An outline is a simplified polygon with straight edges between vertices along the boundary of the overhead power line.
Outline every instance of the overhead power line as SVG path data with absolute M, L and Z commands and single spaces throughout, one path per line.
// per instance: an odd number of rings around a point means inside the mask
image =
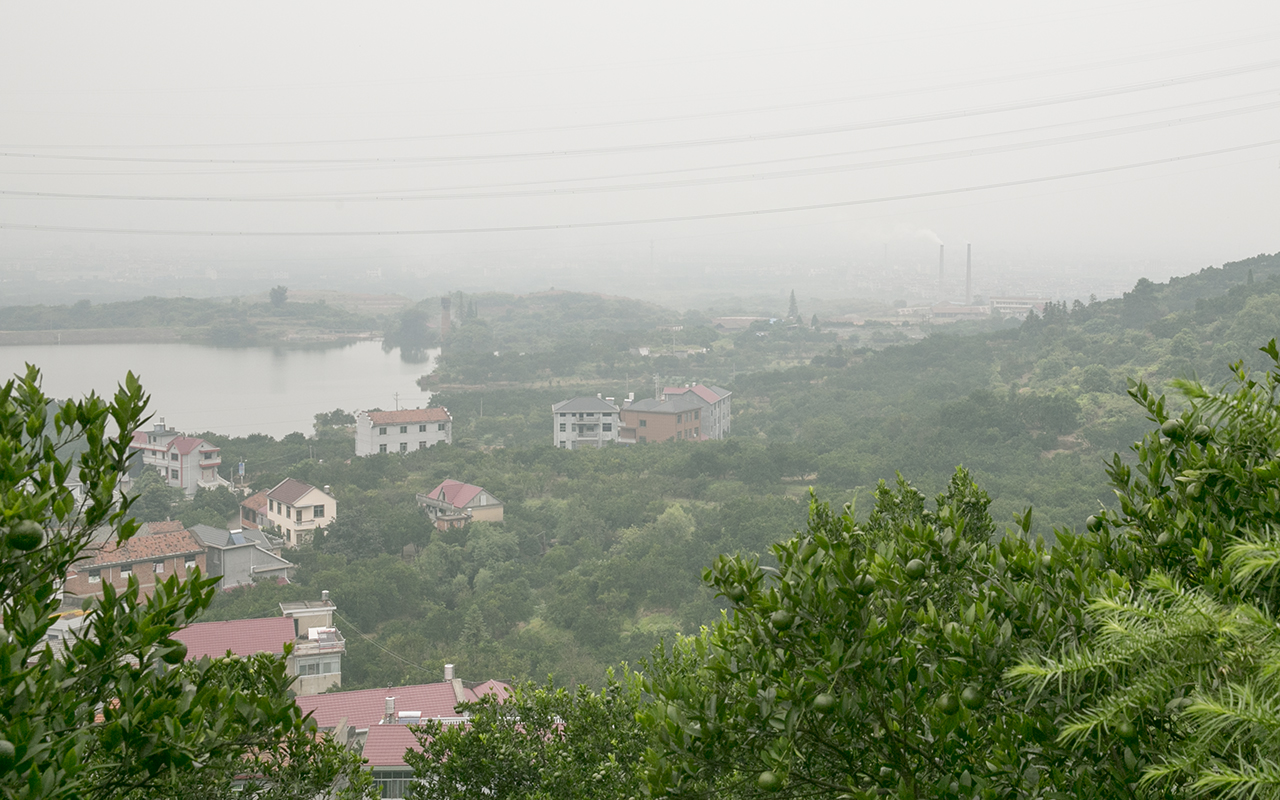
M 43 153 L 16 151 L 0 151 L 0 158 L 121 163 L 192 164 L 420 164 L 526 160 L 601 155 L 616 153 L 654 151 L 791 139 L 976 117 L 1135 93 L 1279 68 L 1280 58 L 1258 63 L 1103 89 L 1065 94 L 1025 101 L 1016 101 L 960 110 L 891 118 L 864 122 L 762 133 L 548 151 L 528 151 L 491 154 L 438 156 L 397 156 L 362 158 L 268 158 L 174 158 Z
M 1247 144 L 1170 157 L 1037 177 L 944 189 L 860 199 L 746 210 L 607 221 L 453 228 L 407 229 L 372 231 L 244 231 L 137 229 L 52 225 L 0 222 L 0 229 L 47 232 L 163 236 L 216 237 L 263 237 L 274 238 L 297 237 L 387 237 L 517 232 L 617 227 L 746 217 L 831 209 L 1007 188 L 1116 172 L 1279 145 L 1279 138 Z
M 0 145 L 0 147 L 31 147 L 41 150 L 69 150 L 192 149 L 367 144 L 478 138 L 637 126 L 778 112 L 872 100 L 938 93 L 998 84 L 1014 83 L 1076 72 L 1084 72 L 1229 48 L 1277 38 L 1277 33 L 1273 30 L 1210 44 L 1202 43 L 1158 52 L 1012 74 L 1003 73 L 998 75 L 913 88 L 866 93 L 857 95 L 782 104 L 612 121 L 592 122 L 565 125 L 387 137 L 212 143 L 87 145 L 69 144 Z
M 421 190 L 425 194 L 349 193 L 332 193 L 255 196 L 251 195 L 156 195 L 0 190 L 0 196 L 45 199 L 79 199 L 119 201 L 171 202 L 323 203 L 340 202 L 391 202 L 457 200 L 605 193 L 749 182 L 824 175 L 976 157 L 1099 139 L 1201 122 L 1280 108 L 1280 101 L 1215 112 L 1168 121 L 1159 121 L 1124 127 L 951 152 L 925 154 L 900 158 L 741 175 L 731 175 L 626 184 L 603 185 L 444 194 L 436 190 Z M 584 179 L 568 179 L 577 183 Z

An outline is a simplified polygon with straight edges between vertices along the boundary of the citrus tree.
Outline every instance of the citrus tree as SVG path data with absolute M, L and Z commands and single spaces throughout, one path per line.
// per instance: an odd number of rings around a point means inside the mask
M 54 405 L 41 391 L 38 371 L 33 367 L 0 386 L 0 645 L 0 796 L 7 798 L 99 798 L 121 796 L 218 766 L 242 763 L 246 756 L 276 747 L 305 724 L 290 694 L 281 659 L 255 660 L 253 681 L 248 682 L 220 663 L 206 659 L 183 665 L 187 649 L 172 635 L 198 615 L 211 601 L 215 582 L 197 575 L 181 581 L 174 575 L 142 598 L 135 579 L 120 594 L 104 583 L 104 598 L 83 605 L 90 620 L 82 635 L 55 652 L 45 640 L 61 606 L 59 586 L 71 566 L 86 556 L 96 541 L 125 541 L 138 530 L 129 515 L 130 498 L 118 494 L 133 431 L 143 422 L 147 398 L 131 373 L 110 403 L 96 396 Z
M 1102 558 L 1092 539 L 1063 532 L 1053 550 L 1029 536 L 1030 514 L 1020 517 L 1020 528 L 994 539 L 987 497 L 961 468 L 933 509 L 903 480 L 893 489 L 881 483 L 869 522 L 860 526 L 847 506 L 840 515 L 814 500 L 807 531 L 773 547 L 778 569 L 764 569 L 754 558 L 720 557 L 705 577 L 731 604 L 731 611 L 713 630 L 678 643 L 671 653 L 658 653 L 646 673 L 646 688 L 656 702 L 641 715 L 656 732 L 656 743 L 647 754 L 647 791 L 652 795 L 765 796 L 856 798 L 893 794 L 901 797 L 1120 796 L 1138 774 L 1113 747 L 1076 748 L 1058 744 L 1055 720 L 1066 711 L 1060 698 L 1047 694 L 1033 701 L 1001 678 L 1031 640 L 1053 642 L 1079 638 L 1084 620 L 1081 597 L 1095 583 Z
M 600 693 L 579 685 L 574 691 L 531 683 L 517 685 L 507 698 L 493 693 L 459 707 L 470 716 L 466 725 L 446 725 L 438 721 L 426 721 L 415 733 L 422 751 L 409 750 L 405 757 L 419 781 L 409 789 L 412 796 L 440 800 L 487 797 L 497 800 L 593 800 L 597 798 L 635 798 L 640 792 L 640 759 L 648 737 L 636 718 L 642 700 L 638 678 L 630 673 L 620 682 L 610 673 Z
M 1141 783 L 1153 792 L 1247 798 L 1280 796 L 1280 621 L 1276 617 L 1280 583 L 1280 355 L 1273 339 L 1263 350 L 1274 366 L 1261 377 L 1253 377 L 1236 363 L 1231 384 L 1217 391 L 1192 380 L 1176 383 L 1182 402 L 1176 412 L 1144 385 L 1134 384 L 1130 391 L 1158 428 L 1134 446 L 1139 462 L 1130 469 L 1117 457 L 1109 471 L 1119 499 L 1119 510 L 1094 516 L 1089 525 L 1114 544 L 1118 564 L 1134 564 L 1098 586 L 1088 610 L 1096 635 L 1029 658 L 1009 672 L 1015 684 L 1064 697 L 1079 710 L 1064 717 L 1061 738 L 1068 745 L 1115 737 L 1128 743 L 1127 751 L 1148 755 Z

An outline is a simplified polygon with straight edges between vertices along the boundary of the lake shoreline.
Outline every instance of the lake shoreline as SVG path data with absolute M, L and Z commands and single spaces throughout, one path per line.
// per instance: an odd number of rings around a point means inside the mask
M 186 344 L 215 347 L 290 347 L 305 348 L 319 346 L 344 346 L 364 341 L 380 341 L 383 335 L 376 331 L 334 334 L 300 334 L 278 339 L 251 340 L 233 345 L 222 345 L 208 341 L 201 336 L 192 336 L 192 328 L 158 327 L 128 328 L 113 328 L 54 329 L 40 330 L 0 330 L 0 346 L 40 346 L 110 344 Z

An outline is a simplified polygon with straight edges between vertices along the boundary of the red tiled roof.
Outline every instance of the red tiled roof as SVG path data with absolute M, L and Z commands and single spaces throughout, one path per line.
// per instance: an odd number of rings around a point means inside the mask
M 404 755 L 407 749 L 422 750 L 410 726 L 398 724 L 374 725 L 370 727 L 361 753 L 371 767 L 393 767 L 405 765 Z
M 669 387 L 664 389 L 664 394 L 669 395 L 676 395 L 691 391 L 709 404 L 713 405 L 723 397 L 709 387 L 700 384 L 696 384 L 691 387 Z
M 446 502 L 456 508 L 465 508 L 483 489 L 477 486 L 450 479 L 446 479 L 440 484 L 428 493 L 428 497 Z
M 152 535 L 164 533 L 171 533 L 181 531 L 185 529 L 183 523 L 179 520 L 171 520 L 173 521 L 153 522 L 149 522 L 144 524 L 140 533 L 147 535 Z
M 468 690 L 476 695 L 478 698 L 493 694 L 499 695 L 501 699 L 505 700 L 511 693 L 511 687 L 507 684 L 500 682 L 491 679 Z
M 293 505 L 306 494 L 316 488 L 310 485 L 291 478 L 287 478 L 268 492 L 268 497 L 278 502 L 282 502 L 288 505 Z
M 204 549 L 191 533 L 185 530 L 135 536 L 122 545 L 112 542 L 95 551 L 92 558 L 78 563 L 77 568 L 95 567 L 112 564 L 120 564 L 151 560 L 156 560 L 178 556 L 205 553 Z
M 366 412 L 373 424 L 382 425 L 397 425 L 411 423 L 440 422 L 450 421 L 451 418 L 446 408 L 426 408 L 424 409 L 407 409 L 392 411 L 372 411 Z
M 268 506 L 268 491 L 261 491 L 249 497 L 242 502 L 240 506 L 252 511 L 260 511 Z
M 283 654 L 283 643 L 295 640 L 294 620 L 282 617 L 195 623 L 175 633 L 172 637 L 184 643 L 188 646 L 188 660 L 196 660 L 204 656 L 217 657 L 225 655 L 228 650 L 240 656 L 247 656 L 262 652 L 278 654 Z
M 345 717 L 347 725 L 359 729 L 377 727 L 385 713 L 385 698 L 395 697 L 395 711 L 419 711 L 424 718 L 457 717 L 456 707 L 457 703 L 451 682 L 440 682 L 429 684 L 339 692 L 297 697 L 296 702 L 303 713 L 314 712 L 313 717 L 320 728 L 334 727 Z M 476 694 L 464 689 L 465 700 L 477 700 Z
M 170 443 L 169 447 L 177 450 L 181 455 L 186 455 L 196 449 L 205 450 L 218 450 L 219 448 L 209 444 L 202 439 L 183 436 L 178 436 Z

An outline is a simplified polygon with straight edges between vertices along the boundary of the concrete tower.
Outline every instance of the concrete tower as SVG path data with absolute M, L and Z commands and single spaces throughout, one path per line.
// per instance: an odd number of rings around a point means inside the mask
M 442 341 L 449 336 L 451 323 L 451 299 L 447 294 L 441 298 L 441 314 L 440 333 Z

